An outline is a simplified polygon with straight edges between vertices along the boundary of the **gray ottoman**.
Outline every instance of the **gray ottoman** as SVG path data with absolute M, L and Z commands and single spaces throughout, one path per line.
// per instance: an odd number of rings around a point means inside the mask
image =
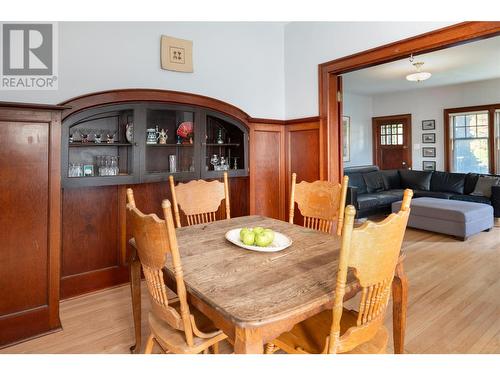
M 409 227 L 456 236 L 463 240 L 472 235 L 490 229 L 494 226 L 493 207 L 486 204 L 462 201 L 423 197 L 413 199 L 411 203 L 411 211 L 408 224 Z M 392 212 L 399 212 L 401 205 L 401 201 L 392 203 Z

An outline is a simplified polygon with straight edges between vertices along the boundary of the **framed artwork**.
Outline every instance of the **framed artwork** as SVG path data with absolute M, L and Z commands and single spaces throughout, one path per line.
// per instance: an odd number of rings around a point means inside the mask
M 425 171 L 435 171 L 436 169 L 436 162 L 434 161 L 423 161 L 422 168 Z
M 346 161 L 350 161 L 350 117 L 348 116 L 343 116 L 342 118 L 343 132 L 343 161 L 346 162 Z
M 429 157 L 436 157 L 436 148 L 434 147 L 423 147 L 422 150 L 422 157 L 426 158 Z
M 422 130 L 435 130 L 435 120 L 423 120 L 422 123 Z
M 161 67 L 162 69 L 180 72 L 193 72 L 192 50 L 194 42 L 187 40 L 175 38 L 163 35 L 161 38 Z
M 436 134 L 434 133 L 423 133 L 422 136 L 422 143 L 435 143 L 436 141 Z

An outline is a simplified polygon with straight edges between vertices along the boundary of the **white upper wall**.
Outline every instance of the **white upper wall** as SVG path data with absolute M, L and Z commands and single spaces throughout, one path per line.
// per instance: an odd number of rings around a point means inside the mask
M 454 23 L 432 22 L 293 22 L 285 25 L 285 114 L 287 119 L 299 118 L 318 115 L 318 64 L 331 60 L 389 43 L 447 26 Z
M 250 116 L 275 119 L 286 119 L 318 115 L 317 67 L 320 63 L 445 26 L 451 23 L 421 22 L 293 22 L 285 24 L 281 22 L 68 22 L 59 22 L 59 91 L 0 91 L 0 100 L 47 103 L 55 104 L 83 94 L 105 90 L 124 88 L 154 88 L 189 92 L 213 97 L 230 103 L 247 112 Z M 181 73 L 168 71 L 160 69 L 160 38 L 162 34 L 192 40 L 194 44 L 194 73 Z
M 354 166 L 369 165 L 373 164 L 372 149 L 372 117 L 373 112 L 372 103 L 373 100 L 371 96 L 359 95 L 345 92 L 343 96 L 343 116 L 350 116 L 350 161 L 344 161 L 344 167 Z
M 276 22 L 123 22 L 59 22 L 59 91 L 0 91 L 0 100 L 55 104 L 80 95 L 97 91 L 125 88 L 153 88 L 189 92 L 209 96 L 228 102 L 247 112 L 250 116 L 277 119 L 284 119 L 284 23 Z M 162 34 L 193 41 L 193 53 L 194 73 L 180 73 L 160 69 L 160 38 Z

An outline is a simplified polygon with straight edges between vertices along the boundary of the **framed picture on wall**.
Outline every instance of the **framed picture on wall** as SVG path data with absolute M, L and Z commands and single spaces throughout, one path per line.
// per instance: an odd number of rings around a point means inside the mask
M 435 130 L 435 120 L 423 120 L 422 123 L 422 130 Z
M 348 116 L 343 116 L 342 118 L 343 132 L 343 161 L 346 162 L 346 161 L 350 161 L 350 117 Z
M 422 143 L 435 143 L 436 141 L 436 137 L 435 133 L 423 133 L 422 136 Z
M 426 158 L 429 157 L 436 157 L 436 148 L 434 147 L 423 147 L 422 150 L 422 157 Z
M 423 161 L 422 168 L 425 171 L 435 171 L 436 169 L 436 162 L 434 161 Z

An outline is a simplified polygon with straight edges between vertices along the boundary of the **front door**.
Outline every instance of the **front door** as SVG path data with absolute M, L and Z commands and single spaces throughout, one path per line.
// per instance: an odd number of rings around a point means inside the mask
M 378 166 L 381 170 L 388 169 L 408 169 L 412 167 L 411 148 L 411 114 L 401 115 L 377 117 L 372 118 L 373 130 L 373 154 L 374 164 Z

